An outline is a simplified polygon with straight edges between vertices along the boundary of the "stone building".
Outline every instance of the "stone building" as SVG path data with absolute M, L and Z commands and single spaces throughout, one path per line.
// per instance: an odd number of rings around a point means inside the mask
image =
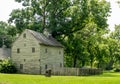
M 17 68 L 19 72 L 23 73 L 36 74 L 45 74 L 46 70 L 51 69 L 52 71 L 52 68 L 58 68 L 63 67 L 63 60 L 64 50 L 62 45 L 56 40 L 51 36 L 45 36 L 44 34 L 36 32 L 32 30 L 26 29 L 16 40 L 13 44 L 12 47 L 11 57 L 13 62 L 15 63 Z
M 11 50 L 12 49 L 3 47 L 1 48 L 0 49 L 0 60 L 2 60 L 7 59 L 11 57 Z

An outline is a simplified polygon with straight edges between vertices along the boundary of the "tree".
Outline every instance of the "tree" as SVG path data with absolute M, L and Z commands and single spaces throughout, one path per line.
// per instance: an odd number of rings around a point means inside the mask
M 94 45 L 96 40 L 96 38 L 94 38 L 100 30 L 107 30 L 107 17 L 109 16 L 110 10 L 110 3 L 109 3 L 104 0 L 14 0 L 17 2 L 22 3 L 25 8 L 13 10 L 10 16 L 11 16 L 9 20 L 10 23 L 15 23 L 15 24 L 17 28 L 17 32 L 20 33 L 25 29 L 27 28 L 32 29 L 39 32 L 43 32 L 46 29 L 50 32 L 53 37 L 60 41 L 66 46 L 67 46 L 65 50 L 66 54 L 66 59 L 70 59 L 69 60 L 69 62 L 73 62 L 72 63 L 68 63 L 68 61 L 66 60 L 66 63 L 71 65 L 75 67 L 78 66 L 85 66 L 88 61 L 90 60 L 91 67 L 96 58 L 96 45 Z
M 96 17 L 100 17 L 99 14 L 99 13 L 103 13 L 99 11 L 103 11 L 103 9 L 100 9 L 98 12 L 96 6 L 97 7 L 101 6 L 102 5 L 97 6 L 99 5 L 95 3 L 97 1 L 94 1 L 94 5 L 91 0 L 90 2 L 87 2 L 91 4 L 89 5 L 87 4 L 89 11 L 88 9 L 86 13 L 88 14 L 86 18 L 84 23 L 86 25 L 82 26 L 84 28 L 79 30 L 78 29 L 79 34 L 75 35 L 74 34 L 74 33 L 69 36 L 68 35 L 67 44 L 68 44 L 66 49 L 66 53 L 68 53 L 72 59 L 71 60 L 72 64 L 74 67 L 79 66 L 80 68 L 80 64 L 82 64 L 82 67 L 86 65 L 86 63 L 90 63 L 91 68 L 92 67 L 94 62 L 97 61 L 98 61 L 98 67 L 100 67 L 103 63 L 105 60 L 105 56 L 109 55 L 109 54 L 108 50 L 104 51 L 105 49 L 105 48 L 102 50 L 103 49 L 99 48 L 99 51 L 96 50 L 96 48 L 101 46 L 97 46 L 100 45 L 95 42 L 98 42 L 99 44 L 99 39 L 106 33 L 107 29 L 107 24 L 105 23 L 108 20 L 104 17 L 106 17 L 108 16 L 107 12 L 109 11 L 109 4 L 105 5 L 107 6 L 107 9 L 103 12 L 106 14 L 101 15 L 101 17 L 103 17 L 104 18 L 98 18 Z M 106 32 L 104 33 L 98 34 L 102 31 Z M 100 3 L 102 4 L 106 3 L 104 2 L 104 1 Z M 102 22 L 101 20 L 104 20 L 105 22 Z M 80 63 L 78 64 L 77 65 L 78 60 Z M 105 45 L 104 45 L 104 47 L 108 47 Z M 97 59 L 101 57 L 102 57 L 101 59 Z M 96 20 L 100 20 L 101 21 L 98 21 Z M 92 9 L 94 10 L 89 10 Z M 95 13 L 96 11 L 97 13 Z M 98 13 L 98 15 L 96 14 Z M 77 48 L 76 46 L 77 44 Z M 106 10 L 106 13 L 105 12 Z
M 1 48 L 4 44 L 6 47 L 11 47 L 11 45 L 13 41 L 14 37 L 16 34 L 15 27 L 11 25 L 9 25 L 6 23 L 2 21 L 0 21 L 0 46 Z
M 88 54 L 86 50 L 85 47 L 86 49 L 86 44 L 85 40 L 82 39 L 84 38 L 80 39 L 81 38 L 81 34 L 79 33 L 74 33 L 74 34 L 69 36 L 69 37 L 66 38 L 65 47 L 66 45 L 65 49 L 67 57 L 66 55 L 67 60 L 66 58 L 67 65 L 68 64 L 70 64 L 72 68 L 73 67 L 83 67 L 86 63 L 88 61 L 88 57 L 87 57 L 89 53 Z
M 111 58 L 110 60 L 114 60 L 113 61 L 114 66 L 115 64 L 119 65 L 120 61 L 120 41 L 119 43 L 120 39 L 120 35 L 119 37 L 120 33 L 120 25 L 115 25 L 115 31 L 111 32 L 110 35 L 109 45 L 110 49 L 109 48 L 110 52 Z
M 44 0 L 38 1 L 34 0 L 28 1 L 30 0 L 16 0 L 17 2 L 21 2 L 25 8 L 21 10 L 20 9 L 14 10 L 11 14 L 11 19 L 10 17 L 9 22 L 13 22 L 17 25 L 16 26 L 21 33 L 23 29 L 24 31 L 24 28 L 29 28 L 40 32 L 44 32 L 43 31 L 46 27 L 49 31 L 50 32 L 52 33 L 54 31 L 51 29 L 55 28 L 59 28 L 56 26 L 58 26 L 60 21 L 65 19 L 64 14 L 63 14 L 65 10 L 66 10 L 69 5 L 70 5 L 68 0 L 58 0 L 60 1 L 55 0 L 49 1 L 51 0 Z
M 16 0 L 16 2 L 18 2 L 22 3 L 25 8 L 21 10 L 19 9 L 13 11 L 10 16 L 11 16 L 10 20 L 8 21 L 10 22 L 14 21 L 17 27 L 20 31 L 24 29 L 25 28 L 32 28 L 38 25 L 34 30 L 41 31 L 42 31 L 46 28 L 48 29 L 51 34 L 55 37 L 61 35 L 68 35 L 72 33 L 82 29 L 85 25 L 87 22 L 88 18 L 92 16 L 93 21 L 98 25 L 99 29 L 103 28 L 104 30 L 107 26 L 107 17 L 109 12 L 110 6 L 109 8 L 109 3 L 108 3 L 104 0 L 101 1 L 97 0 L 62 0 L 56 1 L 58 0 L 43 0 L 39 1 L 33 0 Z
M 115 31 L 111 32 L 110 37 L 119 41 L 120 39 L 120 25 L 115 25 Z

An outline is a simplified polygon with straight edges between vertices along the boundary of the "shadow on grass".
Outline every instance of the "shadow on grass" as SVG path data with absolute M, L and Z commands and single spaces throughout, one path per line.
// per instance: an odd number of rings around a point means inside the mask
M 116 72 L 105 72 L 101 75 L 98 76 L 100 77 L 120 77 L 120 73 Z

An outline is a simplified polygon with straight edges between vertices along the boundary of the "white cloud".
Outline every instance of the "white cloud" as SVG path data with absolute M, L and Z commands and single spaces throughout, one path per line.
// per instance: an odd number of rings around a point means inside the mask
M 119 3 L 118 5 L 117 1 L 120 1 L 120 0 L 108 0 L 106 1 L 110 1 L 111 7 L 112 8 L 111 11 L 112 11 L 111 15 L 108 19 L 108 22 L 110 30 L 114 30 L 114 25 L 116 24 L 120 24 L 120 12 Z
M 10 12 L 11 13 L 13 9 L 22 8 L 22 5 L 21 4 L 16 2 L 13 0 L 0 0 L 0 21 L 5 21 L 6 23 L 9 17 Z

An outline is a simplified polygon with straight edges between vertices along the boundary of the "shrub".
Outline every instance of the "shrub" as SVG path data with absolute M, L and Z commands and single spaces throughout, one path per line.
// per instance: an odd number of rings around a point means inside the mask
M 115 70 L 114 68 L 114 72 L 120 72 L 120 68 L 116 68 Z
M 4 60 L 1 62 L 0 63 L 0 72 L 3 73 L 16 73 L 17 71 L 16 67 L 14 65 L 11 60 L 7 59 L 9 60 Z

